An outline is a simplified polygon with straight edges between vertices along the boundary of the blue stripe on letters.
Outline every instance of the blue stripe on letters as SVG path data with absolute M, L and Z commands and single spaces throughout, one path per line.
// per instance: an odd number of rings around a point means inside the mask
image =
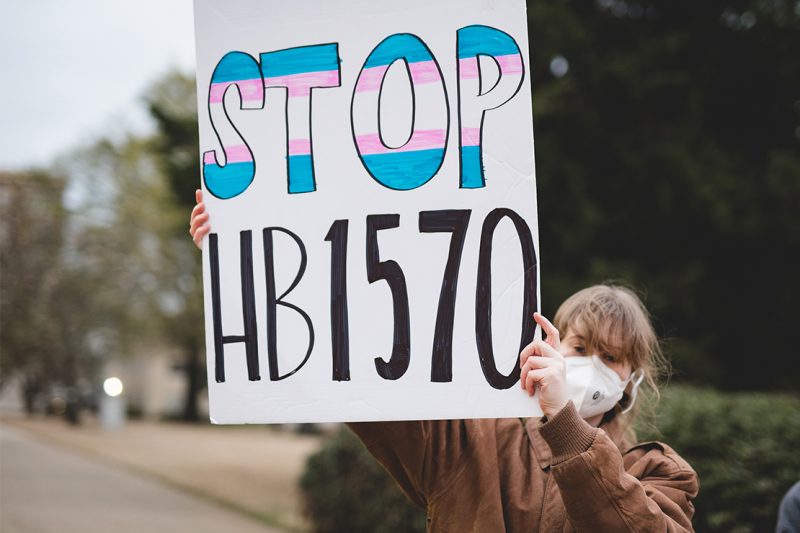
M 260 54 L 263 77 L 275 77 L 310 72 L 338 70 L 339 66 L 338 46 L 336 43 L 305 46 Z
M 387 187 L 398 190 L 408 190 L 416 188 L 424 184 L 432 178 L 441 165 L 444 155 L 444 148 L 378 154 L 362 155 L 363 161 L 374 178 Z
M 474 25 L 459 29 L 457 33 L 458 45 L 458 59 L 475 57 L 480 54 L 498 56 L 516 54 L 520 54 L 520 50 L 518 46 L 511 36 L 497 29 L 491 27 L 479 25 Z
M 289 194 L 311 192 L 315 190 L 315 186 L 313 170 L 313 163 L 311 155 L 290 155 L 288 158 L 288 170 Z
M 483 171 L 481 164 L 481 146 L 463 146 L 461 149 L 461 188 L 480 188 L 485 186 Z
M 211 193 L 222 199 L 228 199 L 236 196 L 245 191 L 252 181 L 254 176 L 255 166 L 253 162 L 236 162 L 221 166 L 214 164 L 204 164 L 203 167 L 204 178 L 206 186 Z
M 404 57 L 409 63 L 433 60 L 431 54 L 419 38 L 410 34 L 395 34 L 388 37 L 376 46 L 367 59 L 363 68 L 369 68 L 378 66 L 389 65 L 399 58 Z
M 233 81 L 257 79 L 261 79 L 261 72 L 258 62 L 251 56 L 242 52 L 230 52 L 221 58 L 216 67 L 212 76 L 211 83 L 233 82 Z

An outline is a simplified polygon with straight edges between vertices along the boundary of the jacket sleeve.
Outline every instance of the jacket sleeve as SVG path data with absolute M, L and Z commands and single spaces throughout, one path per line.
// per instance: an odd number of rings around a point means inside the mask
M 594 428 L 580 418 L 571 401 L 566 407 L 542 425 L 540 431 L 552 452 L 552 471 L 559 488 L 571 524 L 578 532 L 657 531 L 680 532 L 693 531 L 691 521 L 694 511 L 692 501 L 698 491 L 697 475 L 686 462 L 666 446 L 649 451 L 626 472 L 620 451 L 602 429 Z
M 409 499 L 418 506 L 425 508 L 428 501 L 438 496 L 438 492 L 449 483 L 464 465 L 463 459 L 467 452 L 467 420 L 451 420 L 445 421 L 427 420 L 422 421 L 372 422 L 347 423 L 348 426 L 397 483 Z

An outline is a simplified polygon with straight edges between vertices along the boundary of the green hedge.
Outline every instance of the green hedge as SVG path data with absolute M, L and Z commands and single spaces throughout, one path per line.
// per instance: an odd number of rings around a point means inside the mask
M 672 387 L 663 394 L 656 422 L 658 430 L 639 430 L 640 440 L 663 440 L 679 452 L 699 473 L 701 489 L 696 502 L 695 529 L 699 532 L 757 532 L 774 530 L 778 504 L 784 492 L 800 478 L 800 397 L 782 394 L 752 393 L 724 393 L 690 387 Z M 344 428 L 328 440 L 322 450 L 310 458 L 301 481 L 307 512 L 315 530 L 321 533 L 343 531 L 354 532 L 425 532 L 425 514 L 406 500 L 394 483 L 351 433 Z
M 306 512 L 310 519 L 314 531 L 318 533 L 403 533 L 426 532 L 426 517 L 424 512 L 409 502 L 385 471 L 369 454 L 359 440 L 345 427 L 328 439 L 320 451 L 310 457 L 300 481 Z
M 660 439 L 676 449 L 697 471 L 700 481 L 700 493 L 695 502 L 696 513 L 693 523 L 698 532 L 733 532 L 737 533 L 774 531 L 778 506 L 783 495 L 800 477 L 800 396 L 772 393 L 722 393 L 706 389 L 686 387 L 672 387 L 663 394 L 656 422 L 659 432 L 639 430 L 640 440 Z

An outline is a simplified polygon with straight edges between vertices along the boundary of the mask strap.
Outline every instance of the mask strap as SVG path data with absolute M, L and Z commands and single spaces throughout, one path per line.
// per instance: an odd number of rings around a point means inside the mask
M 629 378 L 629 381 L 633 383 L 631 391 L 629 404 L 622 411 L 623 415 L 624 414 L 630 411 L 635 403 L 637 395 L 638 388 L 644 378 L 644 370 L 640 368 L 633 372 Z

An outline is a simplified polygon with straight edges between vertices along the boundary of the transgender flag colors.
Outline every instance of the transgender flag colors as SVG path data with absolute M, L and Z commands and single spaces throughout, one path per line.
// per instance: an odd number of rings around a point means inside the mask
M 313 160 L 311 128 L 311 92 L 313 88 L 338 87 L 340 83 L 338 45 L 334 43 L 299 47 L 260 54 L 260 64 L 251 56 L 242 52 L 230 52 L 220 61 L 212 76 L 209 94 L 209 109 L 214 129 L 222 144 L 225 155 L 225 165 L 221 167 L 214 151 L 204 152 L 203 172 L 206 185 L 210 192 L 219 198 L 228 199 L 242 193 L 251 183 L 255 173 L 255 164 L 252 152 L 230 121 L 224 121 L 222 128 L 214 122 L 213 117 L 224 112 L 224 96 L 230 85 L 238 89 L 241 109 L 263 109 L 265 100 L 265 88 L 286 88 L 287 160 L 287 177 L 289 194 L 316 191 Z
M 379 183 L 394 190 L 408 190 L 416 188 L 427 182 L 437 173 L 443 162 L 449 129 L 449 112 L 444 82 L 440 68 L 429 49 L 419 37 L 411 34 L 395 34 L 388 37 L 376 46 L 367 58 L 356 82 L 352 99 L 351 116 L 354 139 L 359 156 L 368 172 Z M 403 60 L 411 86 L 413 106 L 412 129 L 411 135 L 403 145 L 396 147 L 387 147 L 381 132 L 380 113 L 375 113 L 380 105 L 384 79 L 390 66 L 398 60 Z
M 486 26 L 476 25 L 462 28 L 457 32 L 458 82 L 459 127 L 461 182 L 461 188 L 483 188 L 485 184 L 481 143 L 484 117 L 486 111 L 497 108 L 510 100 L 519 90 L 522 85 L 524 70 L 520 48 L 511 36 L 500 30 Z M 495 61 L 499 71 L 499 76 L 495 84 L 489 88 L 485 88 L 478 56 L 485 56 Z
M 311 124 L 311 88 L 339 87 L 340 75 L 338 45 L 334 43 L 299 47 L 260 54 L 263 78 L 265 87 L 285 87 L 287 91 L 286 117 L 287 125 L 287 161 L 288 189 L 289 193 L 302 193 L 316 190 L 313 160 Z
M 445 157 L 450 127 L 450 111 L 447 89 L 440 66 L 430 49 L 420 37 L 409 33 L 389 35 L 371 51 L 359 72 L 353 88 L 350 113 L 352 135 L 358 157 L 370 176 L 382 186 L 399 191 L 412 190 L 425 184 L 439 172 Z M 203 175 L 208 190 L 219 198 L 228 199 L 243 193 L 254 179 L 256 166 L 252 150 L 232 122 L 225 108 L 225 96 L 230 87 L 236 87 L 240 109 L 263 109 L 268 88 L 286 88 L 286 172 L 288 194 L 316 191 L 311 120 L 312 89 L 338 87 L 342 84 L 338 43 L 326 43 L 260 53 L 259 61 L 245 52 L 229 52 L 219 61 L 212 75 L 208 103 L 212 126 L 222 147 L 223 159 L 214 150 L 203 153 Z M 472 25 L 458 29 L 456 36 L 456 57 L 459 159 L 459 188 L 478 189 L 485 187 L 482 141 L 485 113 L 504 105 L 520 91 L 524 77 L 524 65 L 519 46 L 509 34 L 490 26 Z M 388 112 L 398 112 L 393 105 L 382 101 L 388 70 L 399 62 L 404 67 L 412 97 L 411 133 L 402 145 L 390 147 L 381 128 L 382 105 L 388 105 Z M 488 82 L 482 69 L 480 57 L 495 62 L 497 77 Z
M 221 125 L 214 124 L 214 116 L 226 116 L 224 97 L 230 87 L 234 87 L 238 92 L 240 103 L 240 109 L 261 109 L 264 105 L 264 90 L 259 63 L 251 56 L 242 52 L 228 52 L 218 63 L 212 75 L 209 91 L 209 114 L 216 134 L 223 148 L 225 164 L 221 165 L 216 151 L 208 151 L 203 153 L 203 176 L 207 188 L 213 195 L 223 199 L 229 199 L 243 192 L 253 180 L 255 173 L 255 162 L 251 150 L 231 121 L 223 121 Z

